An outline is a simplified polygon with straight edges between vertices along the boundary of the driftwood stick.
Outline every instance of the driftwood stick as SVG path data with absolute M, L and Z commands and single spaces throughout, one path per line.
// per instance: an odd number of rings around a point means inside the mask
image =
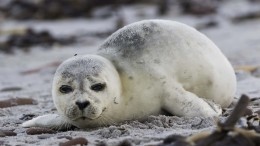
M 231 114 L 226 120 L 224 123 L 219 123 L 220 128 L 222 128 L 224 130 L 228 130 L 233 129 L 236 123 L 239 119 L 242 115 L 243 116 L 246 110 L 246 108 L 248 105 L 250 100 L 248 96 L 243 94 L 240 98 L 237 104 Z
M 209 146 L 217 141 L 221 140 L 222 139 L 228 135 L 229 130 L 233 130 L 236 123 L 239 119 L 245 112 L 249 102 L 249 97 L 245 95 L 242 95 L 239 100 L 237 104 L 231 114 L 224 123 L 220 123 L 218 124 L 219 128 L 216 130 L 210 135 L 202 140 L 198 141 L 196 145 L 197 146 Z

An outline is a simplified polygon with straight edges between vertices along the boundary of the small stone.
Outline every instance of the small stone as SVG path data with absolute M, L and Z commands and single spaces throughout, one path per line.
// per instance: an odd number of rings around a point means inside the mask
M 33 127 L 28 129 L 27 128 L 26 132 L 28 135 L 32 135 L 47 134 L 51 134 L 56 133 L 54 130 L 46 128 Z
M 18 134 L 14 132 L 9 130 L 0 130 L 0 137 L 11 136 L 15 136 Z
M 51 134 L 42 134 L 44 135 L 40 135 L 39 134 L 38 139 L 47 139 L 51 137 L 53 137 L 53 135 Z
M 22 88 L 20 87 L 7 87 L 5 88 L 4 88 L 0 90 L 1 92 L 5 92 L 18 91 L 22 90 Z
M 107 146 L 107 144 L 103 141 L 101 142 L 100 142 L 95 146 Z
M 117 145 L 119 146 L 132 146 L 132 145 L 130 141 L 126 139 L 127 140 L 124 140 Z
M 59 144 L 59 146 L 67 146 L 82 145 L 87 145 L 88 144 L 88 140 L 82 137 L 78 137 L 80 138 L 75 138 L 69 141 L 62 143 Z
M 255 111 L 254 113 L 258 114 L 259 117 L 260 115 L 260 110 Z
M 9 99 L 0 101 L 0 108 L 5 108 L 14 106 L 23 105 L 32 105 L 37 104 L 37 102 L 31 98 L 11 98 Z
M 6 136 L 1 130 L 0 133 L 0 137 L 5 137 Z
M 166 137 L 163 142 L 165 144 L 169 144 L 178 140 L 182 140 L 186 137 L 184 137 L 180 135 L 171 135 L 167 137 Z
M 70 136 L 58 136 L 57 139 L 61 139 L 64 138 L 70 140 L 74 139 Z
M 36 116 L 37 115 L 31 114 L 22 114 L 24 115 L 20 118 L 18 119 L 23 120 L 27 120 L 25 121 L 30 120 L 32 119 L 32 118 Z
M 180 5 L 184 13 L 187 13 L 195 15 L 205 15 L 215 13 L 217 10 L 219 3 L 218 1 L 208 0 L 179 0 Z

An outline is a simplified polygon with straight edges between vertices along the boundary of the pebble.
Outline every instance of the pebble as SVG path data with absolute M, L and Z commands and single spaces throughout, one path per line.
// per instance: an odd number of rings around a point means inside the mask
M 74 139 L 70 136 L 60 136 L 58 137 L 57 138 L 57 139 L 61 139 L 64 138 L 70 140 Z
M 208 0 L 179 0 L 180 5 L 184 13 L 187 13 L 195 15 L 205 15 L 215 13 L 217 11 L 218 3 L 219 5 L 218 1 Z
M 260 110 L 255 111 L 256 115 L 257 113 L 259 117 L 260 115 Z
M 27 128 L 26 132 L 28 135 L 32 135 L 47 134 L 52 134 L 57 132 L 51 129 L 45 128 L 33 127 L 28 129 Z
M 87 145 L 88 144 L 88 140 L 82 137 L 78 137 L 80 138 L 75 138 L 66 142 L 58 144 L 60 145 L 58 146 L 68 146 L 79 145 L 84 146 L 82 145 Z
M 117 145 L 119 146 L 132 146 L 132 145 L 130 141 L 126 139 L 127 140 L 124 140 Z
M 166 137 L 163 142 L 165 144 L 169 144 L 178 140 L 182 140 L 186 138 L 180 135 L 171 135 L 167 137 Z
M 11 98 L 9 99 L 0 101 L 0 108 L 5 108 L 14 106 L 23 105 L 33 105 L 37 104 L 37 102 L 31 98 Z
M 232 18 L 231 18 L 234 23 L 238 23 L 250 20 L 251 19 L 259 19 L 260 17 L 260 11 L 259 10 L 257 11 L 253 11 L 243 14 L 241 14 Z
M 100 142 L 95 146 L 107 146 L 107 145 L 104 141 L 102 141 Z
M 53 137 L 53 135 L 51 134 L 42 134 L 44 135 L 40 135 L 39 134 L 38 139 L 47 139 L 51 137 Z
M 18 91 L 22 90 L 22 88 L 20 87 L 7 87 L 0 90 L 2 92 Z
M 22 114 L 24 115 L 20 118 L 18 119 L 23 120 L 30 120 L 37 115 L 33 114 Z
M 11 136 L 15 136 L 18 134 L 14 132 L 9 130 L 0 130 L 0 137 Z

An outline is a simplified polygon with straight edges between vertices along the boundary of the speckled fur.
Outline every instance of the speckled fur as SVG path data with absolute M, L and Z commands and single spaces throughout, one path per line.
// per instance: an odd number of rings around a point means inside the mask
M 115 48 L 120 56 L 126 58 L 136 58 L 143 54 L 144 49 L 148 46 L 149 42 L 160 30 L 159 26 L 155 23 L 154 22 L 150 22 L 148 23 L 144 23 L 140 25 L 136 26 L 128 26 L 124 30 L 124 28 L 120 31 L 118 31 L 111 35 L 100 48 L 101 51 L 107 51 L 109 54 L 111 50 L 110 48 Z

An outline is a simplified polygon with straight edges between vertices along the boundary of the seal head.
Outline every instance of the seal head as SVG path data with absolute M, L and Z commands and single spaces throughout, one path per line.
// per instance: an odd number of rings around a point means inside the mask
M 59 113 L 65 117 L 70 121 L 75 122 L 83 120 L 83 121 L 92 120 L 99 118 L 106 109 L 113 102 L 118 102 L 120 94 L 121 86 L 119 76 L 113 65 L 106 59 L 100 56 L 92 55 L 88 55 L 84 56 L 76 56 L 66 61 L 59 66 L 55 74 L 55 77 L 53 83 L 53 89 L 52 91 L 54 103 Z

